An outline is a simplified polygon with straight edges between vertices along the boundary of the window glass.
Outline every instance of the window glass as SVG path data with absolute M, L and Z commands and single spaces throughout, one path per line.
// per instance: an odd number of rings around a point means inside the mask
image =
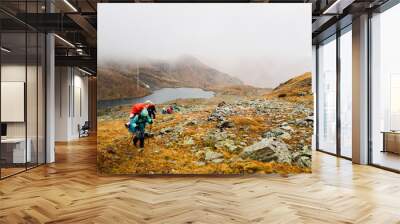
M 318 148 L 321 150 L 332 153 L 336 153 L 336 41 L 334 37 L 333 40 L 329 42 L 319 46 L 318 51 L 318 106 Z
M 398 23 L 400 20 L 400 4 L 380 14 L 374 15 L 372 19 L 372 56 L 371 99 L 371 110 L 372 158 L 372 163 L 378 165 L 393 169 L 400 170 L 400 105 L 399 101 L 400 97 L 400 65 L 399 61 L 400 43 L 400 33 L 398 27 Z
M 26 170 L 26 162 L 30 162 L 31 156 L 30 144 L 26 140 L 25 96 L 26 88 L 26 76 L 27 72 L 26 59 L 26 32 L 10 32 L 6 33 L 2 32 L 1 37 L 1 104 L 0 108 L 1 112 L 2 137 L 1 142 L 1 178 Z
M 341 133 L 341 145 L 340 149 L 341 151 L 341 155 L 350 158 L 352 157 L 352 35 L 351 30 L 341 35 L 340 40 L 340 109 Z

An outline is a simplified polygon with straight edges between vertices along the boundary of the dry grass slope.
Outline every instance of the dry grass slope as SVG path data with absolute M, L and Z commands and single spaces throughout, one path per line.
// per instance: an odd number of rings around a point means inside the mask
M 277 98 L 281 98 L 288 101 L 292 102 L 305 103 L 310 106 L 313 105 L 312 82 L 312 76 L 310 72 L 307 72 L 299 76 L 293 78 L 281 84 L 277 87 L 270 93 L 266 94 L 267 99 Z
M 173 114 L 159 115 L 152 126 L 151 131 L 155 136 L 146 140 L 144 151 L 139 150 L 130 143 L 130 135 L 124 126 L 129 110 L 129 106 L 116 107 L 99 116 L 98 128 L 98 167 L 101 173 L 116 174 L 208 174 L 212 173 L 225 174 L 258 173 L 289 173 L 310 172 L 309 168 L 301 167 L 288 163 L 278 163 L 274 161 L 263 162 L 259 159 L 243 159 L 240 154 L 246 147 L 258 142 L 267 133 L 280 128 L 282 124 L 292 122 L 291 136 L 280 141 L 289 146 L 289 153 L 299 153 L 311 144 L 312 125 L 297 125 L 296 121 L 303 121 L 312 110 L 311 79 L 310 73 L 306 73 L 282 84 L 273 91 L 247 86 L 220 86 L 212 88 L 218 95 L 211 99 L 192 99 L 175 101 L 181 107 L 182 111 Z M 234 126 L 223 130 L 218 129 L 219 120 L 209 120 L 210 114 L 214 113 L 217 108 L 233 114 L 225 114 L 225 119 Z M 207 160 L 207 155 L 210 151 L 219 155 L 220 160 Z M 173 130 L 166 134 L 160 134 L 163 130 L 168 128 Z M 195 125 L 187 125 L 187 121 L 193 121 Z M 223 101 L 225 106 L 216 106 Z M 165 105 L 158 105 L 158 111 Z

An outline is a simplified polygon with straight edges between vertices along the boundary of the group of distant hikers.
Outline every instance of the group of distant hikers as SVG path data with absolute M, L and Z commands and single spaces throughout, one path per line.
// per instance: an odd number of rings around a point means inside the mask
M 129 117 L 129 122 L 125 124 L 126 128 L 132 133 L 133 137 L 133 143 L 137 148 L 137 144 L 139 141 L 139 147 L 144 149 L 145 129 L 147 124 L 152 125 L 153 121 L 156 117 L 156 106 L 149 99 L 143 103 L 139 103 L 132 105 Z M 162 114 L 171 114 L 175 111 L 179 111 L 179 107 L 175 104 L 162 109 Z M 150 128 L 151 131 L 151 125 Z

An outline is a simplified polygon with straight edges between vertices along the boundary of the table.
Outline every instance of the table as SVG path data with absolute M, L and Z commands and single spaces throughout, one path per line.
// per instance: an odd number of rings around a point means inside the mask
M 7 164 L 8 163 L 18 164 L 22 163 L 31 162 L 31 148 L 32 142 L 30 138 L 26 139 L 26 141 L 25 142 L 25 138 L 4 138 L 6 139 L 1 139 L 1 153 L 2 159 L 5 159 Z M 25 152 L 25 146 L 26 142 L 28 143 Z
M 383 148 L 382 152 L 390 152 L 398 154 L 400 154 L 400 131 L 384 131 L 380 133 L 383 133 Z

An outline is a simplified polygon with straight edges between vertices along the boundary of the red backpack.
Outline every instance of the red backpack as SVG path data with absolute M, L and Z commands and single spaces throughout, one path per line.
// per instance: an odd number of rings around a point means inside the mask
M 140 114 L 143 109 L 147 107 L 147 104 L 143 103 L 136 103 L 138 104 L 134 104 L 131 109 L 131 112 L 129 113 L 134 114 Z

